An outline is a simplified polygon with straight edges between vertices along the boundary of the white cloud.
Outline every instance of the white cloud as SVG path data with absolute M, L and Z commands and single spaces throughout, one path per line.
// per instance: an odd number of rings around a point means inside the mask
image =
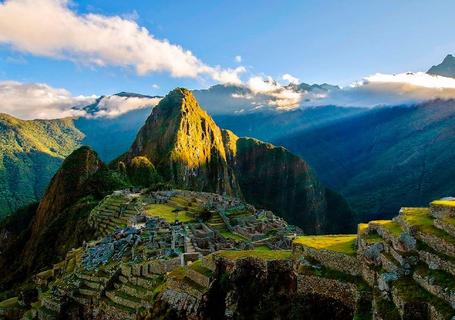
M 133 110 L 156 106 L 162 98 L 135 97 L 126 97 L 113 95 L 102 98 L 98 105 L 99 110 L 94 115 L 94 117 L 115 117 Z
M 343 106 L 351 106 L 370 107 L 384 105 L 393 105 L 415 103 L 439 98 L 442 99 L 455 99 L 455 79 L 431 75 L 421 72 L 413 73 L 388 74 L 383 74 L 379 73 L 366 77 L 362 80 L 354 83 L 350 86 L 321 95 L 315 99 L 305 101 L 304 105 L 322 105 L 333 104 Z
M 298 91 L 291 87 L 287 87 L 280 84 L 271 77 L 252 76 L 243 86 L 249 90 L 249 93 L 243 93 L 241 94 L 237 93 L 232 95 L 233 98 L 241 98 L 251 100 L 251 104 L 255 106 L 256 109 L 265 105 L 271 106 L 281 110 L 289 110 L 297 108 L 303 96 L 302 92 Z
M 157 84 L 152 84 L 152 88 L 157 89 L 159 89 L 161 87 Z
M 235 57 L 235 61 L 238 63 L 241 63 L 242 61 L 242 57 L 240 55 L 236 55 Z
M 206 75 L 218 81 L 226 81 L 226 83 L 239 83 L 238 75 L 242 72 L 237 69 L 222 69 L 218 66 L 207 66 L 189 51 L 166 40 L 157 39 L 145 28 L 140 26 L 133 20 L 135 16 L 120 17 L 89 13 L 84 15 L 79 15 L 68 7 L 68 0 L 7 0 L 0 4 L 0 43 L 7 44 L 17 50 L 51 58 L 70 60 L 79 63 L 100 66 L 111 65 L 134 68 L 138 74 L 143 75 L 152 72 L 168 72 L 174 77 L 198 77 Z
M 289 82 L 290 83 L 295 84 L 299 84 L 299 79 L 287 73 L 282 76 L 282 79 Z
M 83 106 L 95 102 L 96 96 L 72 96 L 67 90 L 50 87 L 49 85 L 36 83 L 25 84 L 13 81 L 2 81 L 0 84 L 0 112 L 7 113 L 22 119 L 37 119 L 35 118 L 45 119 L 71 117 L 84 115 L 84 111 L 71 109 L 75 106 Z
M 96 110 L 87 111 L 82 108 L 94 103 L 98 97 L 94 96 L 73 96 L 69 91 L 59 88 L 54 88 L 46 84 L 36 83 L 22 83 L 14 81 L 2 81 L 0 84 L 0 112 L 9 114 L 22 119 L 51 119 L 69 117 L 116 117 L 130 111 L 143 108 L 156 106 L 161 99 L 159 98 L 129 96 L 129 97 L 115 95 L 103 97 L 98 104 Z

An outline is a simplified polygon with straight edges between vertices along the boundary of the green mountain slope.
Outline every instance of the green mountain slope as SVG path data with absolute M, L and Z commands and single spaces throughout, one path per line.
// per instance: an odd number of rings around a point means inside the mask
M 0 143 L 0 216 L 10 213 L 41 198 L 51 178 L 58 169 L 63 159 L 77 147 L 83 138 L 83 134 L 75 127 L 72 119 L 23 121 L 5 114 L 0 114 L 0 130 L 1 134 Z
M 62 258 L 72 248 L 80 246 L 85 241 L 93 238 L 94 232 L 87 223 L 87 219 L 90 212 L 102 198 L 114 190 L 124 188 L 128 186 L 119 175 L 108 170 L 93 150 L 87 147 L 80 147 L 74 151 L 66 158 L 57 172 L 52 179 L 43 198 L 39 203 L 17 211 L 0 223 L 0 231 L 5 241 L 0 242 L 0 290 L 2 285 L 7 286 L 13 282 L 25 280 L 29 274 Z
M 360 213 L 381 216 L 394 216 L 401 206 L 418 206 L 423 205 L 433 199 L 455 194 L 455 171 L 452 165 L 455 145 L 455 101 L 438 101 L 412 106 L 374 109 L 362 115 L 321 128 L 303 131 L 277 141 L 303 157 L 309 162 L 323 181 L 345 196 L 353 208 Z

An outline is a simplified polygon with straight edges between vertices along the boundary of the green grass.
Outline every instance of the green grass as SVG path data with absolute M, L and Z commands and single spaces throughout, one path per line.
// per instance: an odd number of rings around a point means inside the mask
M 407 277 L 403 277 L 393 283 L 393 287 L 397 289 L 400 297 L 406 301 L 416 302 L 429 303 L 444 314 L 445 318 L 449 319 L 453 314 L 453 310 L 450 305 L 441 299 L 433 295 L 422 288 L 412 279 Z
M 388 231 L 394 236 L 399 237 L 400 235 L 403 231 L 399 224 L 396 222 L 392 220 L 374 220 L 376 221 L 371 221 L 370 224 L 374 224 L 382 226 L 382 227 Z
M 448 242 L 455 245 L 455 239 L 444 231 L 437 228 L 433 225 L 433 218 L 429 214 L 429 208 L 402 208 L 401 217 L 410 225 L 416 228 L 423 233 L 432 235 Z
M 255 250 L 260 251 L 271 251 L 273 250 L 268 247 L 269 246 L 263 245 L 259 245 L 261 246 L 257 246 L 256 245 Z
M 171 206 L 164 204 L 152 204 L 146 207 L 146 214 L 151 217 L 158 217 L 163 219 L 169 222 L 173 222 L 177 220 L 184 223 L 194 221 L 194 219 L 187 211 L 182 211 L 174 212 L 175 208 Z
M 190 268 L 208 277 L 211 277 L 213 273 L 211 270 L 203 266 L 201 260 L 199 260 L 190 265 Z
M 224 230 L 219 233 L 225 238 L 230 239 L 236 241 L 244 241 L 247 239 L 242 236 L 238 234 L 230 232 L 231 231 Z
M 355 255 L 356 252 L 355 243 L 357 235 L 353 234 L 347 235 L 328 235 L 306 236 L 301 236 L 296 238 L 293 242 L 294 245 L 301 245 L 309 247 L 316 249 L 323 249 L 349 255 Z
M 18 299 L 17 297 L 13 297 L 11 298 L 0 302 L 0 308 L 6 309 L 4 308 L 10 308 L 19 306 Z
M 248 257 L 252 257 L 261 259 L 266 260 L 283 260 L 291 258 L 291 250 L 259 250 L 255 249 L 253 250 L 226 250 L 217 252 L 214 254 L 231 260 L 235 260 Z
M 455 207 L 455 201 L 447 200 L 436 200 L 432 202 L 431 201 L 431 205 L 435 205 L 446 206 Z
M 362 237 L 368 244 L 373 244 L 378 243 L 384 241 L 384 240 L 380 235 L 375 232 L 371 232 L 367 234 L 363 234 Z

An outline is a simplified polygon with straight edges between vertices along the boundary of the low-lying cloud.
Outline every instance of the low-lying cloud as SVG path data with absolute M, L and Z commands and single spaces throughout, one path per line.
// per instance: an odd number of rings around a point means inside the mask
M 121 96 L 113 95 L 111 96 L 103 97 L 98 104 L 98 110 L 91 117 L 108 117 L 110 118 L 119 116 L 123 114 L 134 110 L 146 108 L 156 106 L 162 98 L 154 97 L 127 97 Z
M 283 75 L 281 79 L 286 80 L 289 84 L 281 84 L 270 77 L 251 77 L 243 86 L 246 92 L 232 94 L 232 98 L 249 100 L 250 108 L 244 108 L 243 111 L 266 107 L 282 110 L 289 110 L 309 106 L 320 106 L 331 105 L 355 107 L 362 107 L 389 106 L 407 104 L 412 104 L 435 99 L 455 99 L 455 79 L 435 75 L 431 75 L 421 72 L 409 73 L 383 74 L 379 73 L 369 76 L 346 87 L 297 85 L 298 79 L 288 74 Z
M 2 81 L 0 84 L 0 112 L 5 113 L 24 119 L 47 119 L 82 116 L 86 113 L 82 110 L 73 109 L 73 107 L 84 106 L 94 102 L 96 98 L 95 96 L 72 96 L 70 92 L 64 89 L 54 88 L 46 84 L 34 83 L 26 84 L 13 81 Z
M 0 83 L 0 112 L 9 114 L 22 119 L 50 119 L 70 117 L 89 117 L 93 118 L 102 117 L 116 117 L 133 110 L 156 106 L 161 99 L 156 97 L 129 97 L 113 95 L 101 98 L 95 108 L 91 110 L 83 108 L 95 103 L 98 97 L 94 96 L 73 96 L 69 91 L 59 88 L 54 88 L 46 84 L 34 83 L 23 83 L 12 81 L 4 81 Z
M 379 73 L 366 77 L 362 80 L 354 83 L 350 86 L 338 90 L 334 90 L 322 95 L 317 99 L 306 101 L 302 105 L 325 105 L 330 104 L 342 106 L 371 107 L 385 105 L 395 105 L 416 103 L 436 99 L 455 99 L 455 79 L 423 73 L 423 72 L 412 73 L 391 74 L 383 74 Z
M 16 50 L 42 56 L 73 61 L 77 63 L 99 66 L 113 65 L 123 67 L 132 67 L 140 75 L 155 72 L 167 72 L 174 77 L 189 77 L 193 78 L 207 76 L 216 81 L 235 84 L 240 83 L 239 75 L 246 70 L 243 66 L 232 69 L 224 69 L 219 66 L 210 66 L 205 64 L 190 51 L 183 48 L 164 39 L 157 39 L 145 28 L 140 26 L 131 18 L 123 16 L 108 16 L 92 13 L 81 15 L 71 10 L 69 6 L 69 0 L 7 0 L 0 4 L 0 44 L 7 44 Z

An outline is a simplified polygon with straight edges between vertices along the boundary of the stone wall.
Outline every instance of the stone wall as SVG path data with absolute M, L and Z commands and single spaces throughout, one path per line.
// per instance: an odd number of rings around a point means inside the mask
M 424 262 L 428 265 L 430 269 L 438 269 L 450 273 L 455 276 L 455 263 L 447 259 L 444 259 L 437 255 L 426 251 L 418 251 L 419 256 L 420 260 Z
M 435 218 L 451 217 L 455 217 L 455 206 L 447 206 L 435 204 L 430 204 L 430 214 Z
M 355 256 L 351 256 L 344 254 L 332 251 L 326 250 L 319 250 L 304 246 L 298 245 L 300 246 L 294 246 L 293 251 L 294 256 L 304 255 L 314 259 L 318 261 L 327 268 L 346 273 L 355 276 L 362 275 L 362 266 L 359 260 Z
M 297 292 L 303 294 L 315 294 L 325 296 L 339 301 L 348 306 L 354 310 L 357 302 L 360 297 L 360 295 L 355 284 L 334 279 L 323 278 L 318 276 L 308 275 L 303 275 L 299 274 L 297 277 Z

